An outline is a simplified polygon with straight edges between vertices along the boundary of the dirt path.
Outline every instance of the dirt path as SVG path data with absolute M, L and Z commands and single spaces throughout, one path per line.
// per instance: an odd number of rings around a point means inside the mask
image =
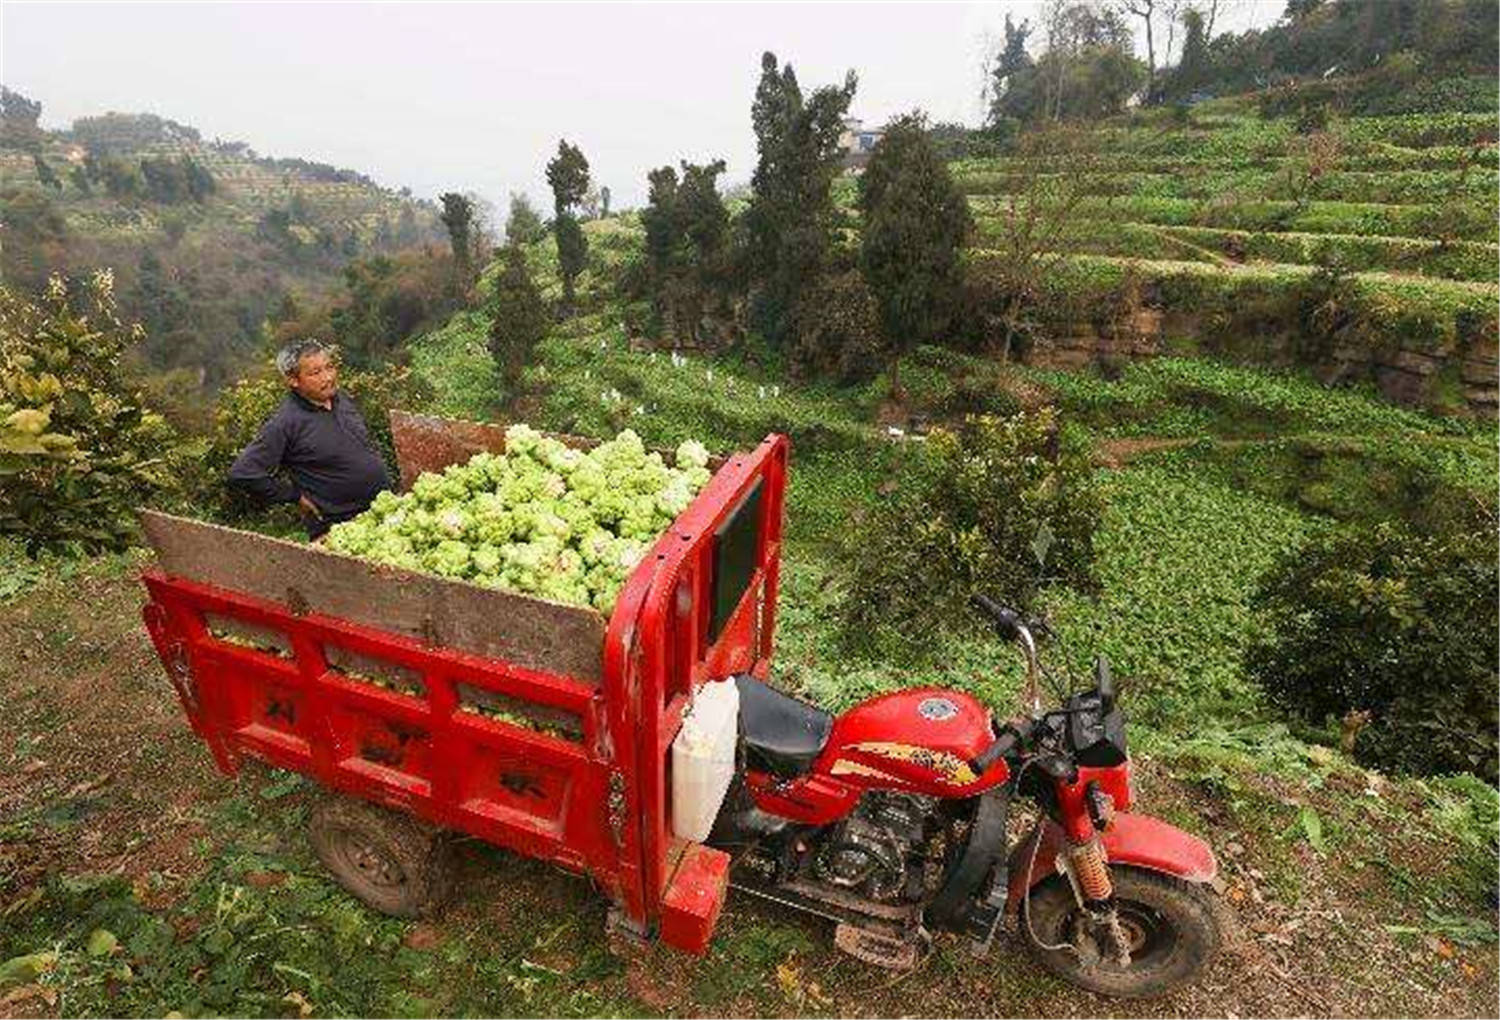
M 1306 791 L 1276 787 L 1215 794 L 1143 759 L 1137 779 L 1144 804 L 1207 835 L 1224 863 L 1221 890 L 1239 935 L 1198 986 L 1169 1000 L 1143 1004 L 1106 1000 L 1063 986 L 1037 969 L 1014 938 L 1002 941 L 988 961 L 971 959 L 966 944 L 944 935 L 920 970 L 903 976 L 874 969 L 833 951 L 824 924 L 733 897 L 711 955 L 698 962 L 659 950 L 644 965 L 623 969 L 602 961 L 602 905 L 584 882 L 487 848 L 467 846 L 461 899 L 433 924 L 406 924 L 392 943 L 367 938 L 386 973 L 436 968 L 438 990 L 424 1007 L 377 990 L 344 1000 L 343 1011 L 586 1014 L 618 1011 L 699 1015 L 1335 1015 L 1494 1016 L 1497 988 L 1494 948 L 1388 930 L 1421 922 L 1421 913 L 1394 913 L 1380 866 L 1355 867 L 1252 827 L 1236 801 L 1251 795 L 1300 802 Z M 0 896 L 0 918 L 22 924 L 49 878 L 101 872 L 122 875 L 148 912 L 170 921 L 181 942 L 237 897 L 219 859 L 231 842 L 275 844 L 263 831 L 296 833 L 295 814 L 313 793 L 267 799 L 279 774 L 252 768 L 236 782 L 221 778 L 184 721 L 139 624 L 140 589 L 132 577 L 113 574 L 51 585 L 0 611 Z M 280 885 L 326 898 L 338 928 L 363 912 L 326 883 L 305 852 L 284 849 L 291 873 L 249 870 L 242 881 L 251 896 Z M 0 992 L 0 1016 L 53 1015 L 94 1001 L 46 980 Z M 1421 875 L 1422 833 L 1407 833 L 1371 850 Z M 309 1000 L 288 996 L 266 1008 L 295 1016 Z M 115 951 L 139 969 L 152 964 L 133 944 Z M 177 976 L 187 989 L 205 981 L 202 967 Z M 475 959 L 509 959 L 512 970 L 485 970 Z M 0 956 L 42 947 L 8 945 L 0 933 Z M 1296 872 L 1295 894 L 1276 876 Z M 1319 795 L 1359 796 L 1336 788 Z M 156 1013 L 180 1007 L 160 1001 Z

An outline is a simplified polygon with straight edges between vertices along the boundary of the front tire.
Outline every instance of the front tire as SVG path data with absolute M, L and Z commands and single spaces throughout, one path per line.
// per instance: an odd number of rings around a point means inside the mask
M 1117 912 L 1131 949 L 1131 963 L 1123 968 L 1104 958 L 1090 966 L 1072 949 L 1043 949 L 1026 933 L 1025 914 L 1021 915 L 1021 929 L 1032 953 L 1045 968 L 1062 979 L 1099 994 L 1128 998 L 1152 998 L 1172 993 L 1197 979 L 1218 953 L 1223 937 L 1209 889 L 1157 872 L 1126 866 L 1112 866 L 1110 871 L 1114 886 Z M 1080 924 L 1082 913 L 1065 878 L 1053 877 L 1031 891 L 1030 908 L 1031 926 L 1040 942 L 1050 945 L 1074 944 L 1086 926 Z

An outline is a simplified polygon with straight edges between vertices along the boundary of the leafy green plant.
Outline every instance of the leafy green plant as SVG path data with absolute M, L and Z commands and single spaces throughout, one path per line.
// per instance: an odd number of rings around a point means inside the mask
M 139 340 L 139 328 L 126 325 L 117 315 L 110 273 L 97 272 L 76 295 L 70 295 L 61 278 L 54 277 L 39 303 L 0 287 L 0 479 L 0 535 L 18 536 L 31 552 L 77 548 L 90 551 L 122 548 L 134 534 L 133 509 L 173 488 L 173 455 L 177 437 L 161 416 L 143 406 L 141 395 L 124 378 L 119 365 L 124 352 Z
M 1426 773 L 1471 771 L 1493 782 L 1497 779 L 1497 643 L 1493 608 L 1500 596 L 1496 568 L 1495 514 L 1492 507 L 1477 509 L 1469 520 L 1444 531 L 1417 533 L 1394 523 L 1337 531 L 1296 551 L 1270 572 L 1255 602 L 1271 623 L 1270 634 L 1253 648 L 1247 662 L 1251 673 L 1275 701 L 1316 725 L 1330 718 L 1342 720 L 1359 760 L 1399 770 Z
M 843 615 L 845 639 L 853 646 L 879 645 L 882 631 L 915 643 L 966 618 L 968 596 L 978 592 L 1019 606 L 1031 606 L 1044 586 L 1056 583 L 1087 587 L 1093 583 L 1094 537 L 1102 507 L 1082 438 L 1060 429 L 1055 410 L 1046 408 L 1005 418 L 982 416 L 967 419 L 960 428 L 934 430 L 883 500 L 849 531 L 844 550 L 850 577 Z

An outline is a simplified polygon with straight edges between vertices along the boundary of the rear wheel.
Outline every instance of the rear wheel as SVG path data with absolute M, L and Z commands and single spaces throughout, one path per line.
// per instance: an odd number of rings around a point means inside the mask
M 1065 879 L 1052 878 L 1033 889 L 1030 904 L 1031 927 L 1041 943 L 1075 948 L 1044 949 L 1026 936 L 1031 951 L 1046 968 L 1065 980 L 1100 994 L 1131 998 L 1149 998 L 1168 994 L 1197 979 L 1217 953 L 1223 938 L 1208 888 L 1152 871 L 1122 866 L 1111 866 L 1117 912 L 1131 962 L 1122 968 L 1098 942 Z
M 320 860 L 344 888 L 371 908 L 394 916 L 412 918 L 431 915 L 442 905 L 452 885 L 452 864 L 448 844 L 442 834 L 409 817 L 360 800 L 338 797 L 322 800 L 311 813 L 309 837 Z

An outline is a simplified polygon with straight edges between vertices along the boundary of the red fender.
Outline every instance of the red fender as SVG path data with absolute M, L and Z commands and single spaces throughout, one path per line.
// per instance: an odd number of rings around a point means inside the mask
M 1120 812 L 1101 837 L 1109 863 L 1133 866 L 1166 874 L 1191 882 L 1204 883 L 1212 881 L 1217 873 L 1217 862 L 1210 847 L 1198 838 L 1156 818 L 1128 812 Z M 1065 842 L 1063 829 L 1049 819 L 1041 831 L 1041 843 L 1031 864 L 1033 838 L 1022 840 L 1010 854 L 1008 904 L 1015 906 L 1026 891 L 1028 865 L 1033 886 L 1056 873 L 1055 859 Z

